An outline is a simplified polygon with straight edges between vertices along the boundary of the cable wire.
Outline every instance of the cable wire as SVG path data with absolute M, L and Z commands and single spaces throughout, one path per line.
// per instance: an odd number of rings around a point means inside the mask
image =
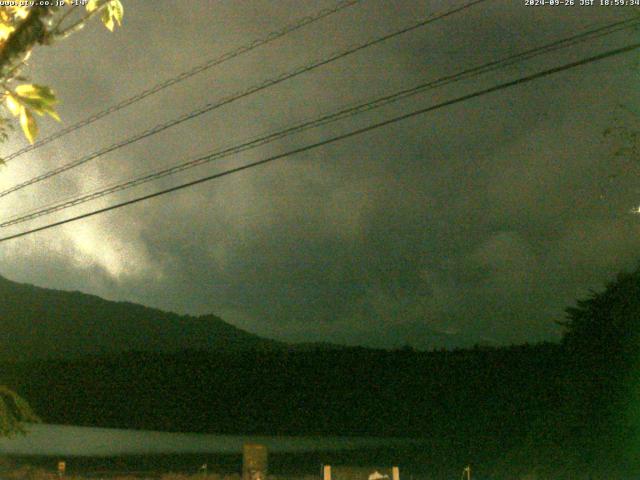
M 491 87 L 487 88 L 427 107 L 419 109 L 336 136 L 260 160 L 191 181 L 169 188 L 69 218 L 0 238 L 0 243 L 73 222 L 160 196 L 243 171 L 294 155 L 305 152 L 368 132 L 420 115 L 452 105 L 508 88 L 601 60 L 633 51 L 640 48 L 640 42 L 608 51 L 603 53 L 539 72 Z
M 223 158 L 270 143 L 284 137 L 372 110 L 424 92 L 429 89 L 436 88 L 510 66 L 516 63 L 547 53 L 572 46 L 578 43 L 608 35 L 640 25 L 640 19 L 633 19 L 609 24 L 580 34 L 554 41 L 538 47 L 478 66 L 468 69 L 456 74 L 446 76 L 372 100 L 349 107 L 327 115 L 300 123 L 292 127 L 249 140 L 241 144 L 221 149 L 205 156 L 184 162 L 159 170 L 152 171 L 124 182 L 118 182 L 80 196 L 76 196 L 9 217 L 0 223 L 0 228 L 6 227 L 21 223 L 103 197 L 110 194 L 125 190 Z
M 434 15 L 429 16 L 412 25 L 393 32 L 331 55 L 313 63 L 295 69 L 226 97 L 216 102 L 210 103 L 191 112 L 154 127 L 81 158 L 51 170 L 0 192 L 0 198 L 79 166 L 97 158 L 143 139 L 161 132 L 172 127 L 243 98 L 330 63 L 372 46 L 409 32 L 433 22 L 462 11 L 487 0 L 474 0 L 465 4 Z
M 261 38 L 211 59 L 173 77 L 160 82 L 155 85 L 117 103 L 82 120 L 58 131 L 30 145 L 24 147 L 8 155 L 3 161 L 7 162 L 23 154 L 34 150 L 68 134 L 80 129 L 124 108 L 140 101 L 167 88 L 223 63 L 262 46 L 270 43 L 315 22 L 330 16 L 364 0 L 344 0 L 337 3 L 334 7 L 321 10 L 312 15 L 301 18 L 279 30 L 272 32 Z

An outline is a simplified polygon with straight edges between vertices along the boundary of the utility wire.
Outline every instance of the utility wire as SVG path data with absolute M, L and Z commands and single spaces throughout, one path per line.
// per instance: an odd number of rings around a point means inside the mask
M 284 137 L 372 110 L 423 92 L 429 89 L 436 88 L 510 66 L 516 63 L 533 58 L 542 54 L 548 53 L 640 25 L 640 19 L 633 19 L 610 24 L 585 32 L 548 43 L 538 47 L 478 66 L 406 89 L 325 115 L 270 134 L 252 139 L 241 144 L 219 150 L 202 157 L 184 162 L 159 170 L 152 171 L 124 182 L 119 182 L 79 196 L 73 196 L 67 199 L 12 216 L 0 223 L 0 228 L 21 223 L 103 197 L 110 194 L 125 190 L 174 174 L 275 141 Z
M 438 104 L 416 110 L 336 136 L 257 161 L 188 182 L 150 194 L 138 197 L 133 199 L 42 226 L 0 238 L 0 243 L 66 224 L 147 200 L 246 170 L 284 158 L 311 150 L 365 133 L 404 120 L 491 93 L 542 78 L 564 71 L 632 51 L 640 48 L 640 43 L 635 43 L 630 45 L 612 50 L 580 60 L 542 71 L 504 83 L 455 98 Z
M 208 112 L 278 84 L 324 65 L 328 64 L 362 50 L 390 39 L 417 29 L 435 21 L 467 9 L 486 0 L 474 0 L 461 6 L 453 8 L 443 12 L 426 17 L 416 23 L 393 32 L 331 55 L 323 59 L 296 69 L 265 81 L 240 92 L 235 93 L 220 100 L 206 105 L 198 109 L 133 136 L 81 158 L 51 170 L 0 192 L 0 198 L 31 185 L 42 181 L 79 166 L 108 153 L 158 133 Z
M 205 62 L 140 92 L 86 118 L 78 122 L 60 130 L 32 144 L 15 151 L 4 158 L 5 163 L 23 154 L 34 150 L 55 140 L 84 127 L 115 112 L 140 101 L 167 88 L 225 62 L 249 52 L 257 48 L 270 43 L 313 23 L 354 5 L 363 0 L 342 0 L 333 7 L 321 10 L 309 16 L 303 17 L 279 30 L 272 32 L 261 38 L 211 59 Z

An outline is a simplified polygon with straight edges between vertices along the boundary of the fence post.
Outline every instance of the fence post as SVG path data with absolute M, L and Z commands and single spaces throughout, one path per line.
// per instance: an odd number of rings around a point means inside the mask
M 267 480 L 268 468 L 268 454 L 266 446 L 258 444 L 245 444 L 243 447 L 243 463 L 242 480 Z
M 324 465 L 323 470 L 323 480 L 331 480 L 331 466 L 329 465 Z

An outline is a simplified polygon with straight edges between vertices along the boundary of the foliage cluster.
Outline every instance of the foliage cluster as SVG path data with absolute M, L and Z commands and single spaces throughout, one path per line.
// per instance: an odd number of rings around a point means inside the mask
M 38 126 L 34 115 L 42 116 L 47 115 L 59 121 L 60 119 L 55 109 L 58 100 L 50 87 L 29 82 L 22 72 L 35 45 L 50 45 L 59 39 L 64 38 L 83 27 L 90 18 L 99 14 L 105 26 L 112 32 L 116 24 L 121 25 L 123 14 L 123 7 L 120 0 L 88 0 L 84 11 L 69 2 L 64 6 L 20 6 L 20 1 L 14 6 L 0 6 L 0 101 L 2 105 L 0 112 L 0 141 L 5 141 L 12 126 L 11 117 L 17 118 L 26 138 L 33 144 L 38 133 Z M 0 436 L 9 435 L 23 431 L 22 422 L 37 421 L 36 416 L 23 399 L 7 387 L 0 385 Z
M 47 115 L 59 121 L 55 108 L 58 101 L 53 91 L 48 86 L 31 83 L 21 73 L 35 45 L 50 45 L 82 28 L 91 17 L 99 14 L 103 23 L 112 32 L 114 27 L 121 24 L 123 15 L 123 7 L 120 0 L 88 0 L 83 13 L 79 12 L 80 8 L 68 2 L 66 6 L 0 6 L 0 89 L 4 110 L 0 115 L 0 140 L 7 140 L 9 131 L 12 127 L 11 117 L 17 118 L 26 137 L 33 144 L 38 133 L 38 126 L 34 115 L 42 116 Z

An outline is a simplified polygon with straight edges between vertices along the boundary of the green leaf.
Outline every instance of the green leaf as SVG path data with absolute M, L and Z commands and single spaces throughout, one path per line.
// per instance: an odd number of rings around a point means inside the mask
M 120 0 L 111 0 L 109 7 L 112 16 L 120 27 L 122 23 L 124 13 L 124 9 L 122 4 Z
M 6 99 L 6 103 L 9 110 L 14 116 L 19 116 L 23 107 L 20 103 L 12 94 L 8 93 Z
M 54 93 L 49 87 L 35 84 L 26 84 L 18 86 L 15 90 L 17 97 L 10 94 L 7 99 L 7 103 L 12 113 L 17 116 L 22 113 L 19 108 L 29 107 L 35 113 L 40 116 L 47 114 L 56 120 L 61 121 L 53 106 L 58 103 Z
M 47 114 L 55 120 L 59 122 L 61 122 L 61 119 L 57 112 L 51 108 L 51 109 L 46 111 Z
M 99 1 L 100 0 L 89 0 L 86 6 L 86 10 L 89 12 L 92 12 L 96 10 L 100 6 Z
M 57 100 L 54 93 L 50 87 L 41 85 L 33 84 L 24 84 L 16 87 L 15 91 L 18 96 L 27 99 L 36 99 L 40 100 L 45 103 L 51 105 L 57 103 Z
M 33 144 L 38 134 L 38 127 L 35 119 L 29 110 L 23 107 L 22 111 L 20 115 L 20 123 L 24 133 L 27 138 L 31 144 Z
M 120 0 L 110 0 L 107 4 L 105 8 L 102 13 L 102 21 L 106 28 L 113 32 L 116 22 L 119 26 L 121 25 L 124 12 L 124 10 Z
M 42 115 L 44 110 L 46 106 L 41 99 L 24 98 L 20 98 L 20 102 L 24 105 L 32 109 L 36 114 Z
M 109 8 L 105 8 L 102 12 L 101 17 L 103 23 L 108 30 L 113 31 L 114 27 L 114 22 L 110 13 Z

